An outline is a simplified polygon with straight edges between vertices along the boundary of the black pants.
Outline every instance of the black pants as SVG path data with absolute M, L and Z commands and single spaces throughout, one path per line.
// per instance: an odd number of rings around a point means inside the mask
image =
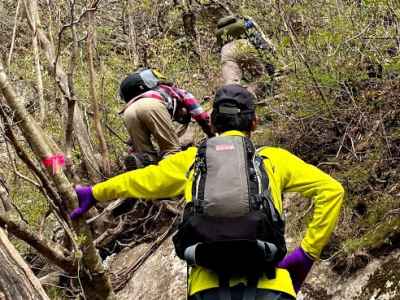
M 256 300 L 295 300 L 295 298 L 290 295 L 280 292 L 271 290 L 263 289 L 257 289 L 256 296 Z M 189 297 L 189 300 L 219 300 L 219 288 L 213 288 L 211 289 L 205 290 L 195 294 Z M 245 287 L 243 284 L 240 284 L 230 288 L 231 294 L 231 300 L 242 300 L 243 294 Z

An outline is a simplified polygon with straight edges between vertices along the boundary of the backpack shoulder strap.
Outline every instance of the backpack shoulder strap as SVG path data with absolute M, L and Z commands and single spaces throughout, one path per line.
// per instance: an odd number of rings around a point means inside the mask
M 204 201 L 205 183 L 207 170 L 206 155 L 207 146 L 208 140 L 206 140 L 199 145 L 193 166 L 191 167 L 194 170 L 192 186 L 192 201 L 194 205 L 194 210 L 195 214 L 199 214 L 203 213 L 202 201 Z
M 243 298 L 241 299 L 246 300 L 254 300 L 256 299 L 257 287 L 258 281 L 260 277 L 261 276 L 256 275 L 255 276 L 249 277 L 247 279 L 247 285 L 244 291 Z
M 243 136 L 245 137 L 242 137 L 246 146 L 248 153 L 253 156 L 256 154 L 256 150 L 254 145 L 250 138 L 246 137 L 248 136 Z
M 254 160 L 256 155 L 256 150 L 254 145 L 252 141 L 247 137 L 243 137 L 243 141 L 245 146 L 246 156 L 247 164 L 246 162 L 247 167 L 245 171 L 248 183 L 249 191 L 248 190 L 249 196 L 250 206 L 252 210 L 256 210 L 260 209 L 260 197 L 258 196 L 260 191 L 260 187 Z
M 232 299 L 231 295 L 229 281 L 230 283 L 230 277 L 224 274 L 220 274 L 218 275 L 219 281 L 219 287 L 218 292 L 219 296 L 219 300 L 230 300 Z
M 265 156 L 261 156 L 257 154 L 255 157 L 255 166 L 258 178 L 260 182 L 260 186 L 261 190 L 260 189 L 259 194 L 263 200 L 263 208 L 269 211 L 274 222 L 279 222 L 277 221 L 281 218 L 277 215 L 277 213 L 276 209 L 273 203 L 272 196 L 269 187 L 269 178 L 264 166 L 264 159 L 268 159 L 269 158 Z

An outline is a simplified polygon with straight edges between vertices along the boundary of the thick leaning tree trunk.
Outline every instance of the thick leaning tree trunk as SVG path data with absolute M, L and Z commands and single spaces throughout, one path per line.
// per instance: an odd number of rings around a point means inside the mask
M 39 300 L 47 300 L 49 299 L 41 285 L 39 279 L 34 274 L 15 248 L 8 239 L 4 231 L 0 228 L 0 300 L 28 300 L 32 299 Z M 9 202 L 8 194 L 4 187 L 0 185 L 1 193 L 1 200 Z M 0 204 L 0 214 L 2 214 L 9 210 L 8 208 Z
M 39 279 L 34 275 L 32 271 L 28 266 L 8 239 L 3 230 L 0 228 L 0 300 L 28 300 L 32 299 L 39 300 L 49 300 L 48 297 L 40 283 Z
M 92 300 L 114 299 L 114 296 L 109 278 L 105 271 L 100 258 L 93 242 L 93 238 L 90 229 L 83 218 L 71 223 L 74 229 L 77 234 L 84 238 L 81 244 L 82 254 L 82 265 L 84 269 L 81 273 L 81 280 L 86 298 Z M 25 108 L 22 99 L 18 97 L 8 81 L 5 71 L 0 61 L 0 90 L 3 94 L 6 101 L 15 114 L 15 118 L 22 133 L 31 146 L 35 154 L 41 161 L 44 159 L 54 155 L 51 148 L 47 143 L 46 135 L 33 118 L 29 114 Z M 70 211 L 78 205 L 77 197 L 70 183 L 62 170 L 58 172 L 48 169 L 48 175 L 53 181 L 57 190 L 61 197 L 65 202 L 67 207 Z

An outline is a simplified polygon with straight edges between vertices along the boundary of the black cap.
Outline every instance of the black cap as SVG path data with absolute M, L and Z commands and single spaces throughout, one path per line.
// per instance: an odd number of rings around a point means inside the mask
M 213 105 L 213 109 L 219 113 L 226 114 L 231 114 L 254 113 L 255 111 L 255 99 L 252 93 L 251 93 L 245 88 L 240 85 L 236 84 L 231 84 L 229 85 L 225 85 L 216 91 L 215 99 Z

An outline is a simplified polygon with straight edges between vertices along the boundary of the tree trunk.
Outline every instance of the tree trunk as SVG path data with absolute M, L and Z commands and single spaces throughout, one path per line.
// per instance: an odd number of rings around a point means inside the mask
M 128 3 L 128 16 L 129 36 L 129 50 L 131 61 L 133 64 L 135 70 L 138 66 L 140 61 L 139 57 L 139 53 L 137 45 L 137 35 L 135 26 L 134 21 L 133 13 L 132 13 L 135 9 L 135 0 L 129 0 Z
M 14 24 L 11 41 L 11 44 L 8 57 L 7 64 L 8 68 L 10 66 L 13 52 L 15 43 L 16 34 L 18 22 L 18 18 L 20 6 L 21 1 L 19 0 L 18 0 L 15 13 Z
M 94 63 L 93 52 L 94 46 L 95 24 L 94 12 L 90 11 L 88 14 L 88 27 L 87 52 L 88 56 L 89 76 L 90 79 L 89 88 L 92 105 L 93 113 L 93 118 L 95 130 L 98 138 L 100 151 L 101 152 L 102 160 L 101 165 L 103 169 L 105 176 L 109 177 L 111 173 L 109 155 L 109 153 L 104 134 L 101 122 L 101 113 L 99 109 L 97 93 L 96 92 L 96 73 L 94 67 Z
M 10 242 L 2 229 L 0 229 L 0 266 L 1 264 L 0 273 L 0 300 L 26 300 L 33 299 L 37 300 L 41 299 L 45 300 L 49 299 L 41 285 L 39 280 L 35 276 L 32 271 L 25 262 L 14 247 Z
M 3 178 L 0 177 L 0 213 L 10 211 L 12 208 L 12 206 L 8 196 L 8 192 L 6 188 L 3 184 L 4 182 Z
M 40 124 L 44 122 L 46 114 L 46 106 L 44 98 L 43 85 L 39 53 L 38 39 L 37 34 L 37 29 L 40 25 L 38 12 L 37 1 L 35 0 L 31 0 L 29 8 L 31 12 L 33 24 L 33 30 L 32 43 L 34 56 L 34 60 L 36 80 L 37 87 L 38 93 L 38 98 L 40 113 L 39 120 L 40 118 Z
M 10 300 L 49 299 L 41 285 L 39 280 L 35 276 L 31 270 L 8 239 L 6 235 L 2 229 L 0 229 L 0 300 Z M 0 186 L 2 190 L 2 200 L 9 202 L 8 194 L 6 190 L 3 186 Z M 0 214 L 4 213 L 7 209 L 0 205 Z

